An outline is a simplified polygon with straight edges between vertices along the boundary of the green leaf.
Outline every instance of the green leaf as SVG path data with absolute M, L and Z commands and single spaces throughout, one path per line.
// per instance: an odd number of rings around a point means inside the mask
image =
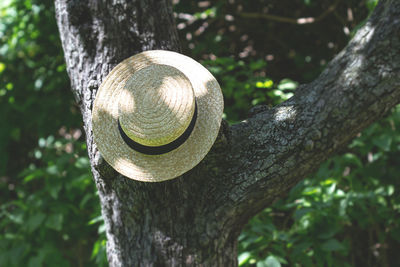
M 319 187 L 309 187 L 305 189 L 303 193 L 303 195 L 309 195 L 307 196 L 315 195 L 319 195 L 321 192 L 321 188 Z
M 244 252 L 240 254 L 238 258 L 239 266 L 241 266 L 249 261 L 251 257 L 251 254 L 248 252 Z
M 372 12 L 373 10 L 376 6 L 379 0 L 367 0 L 366 4 L 369 10 Z
M 28 263 L 28 267 L 40 267 L 42 266 L 43 258 L 44 257 L 37 256 L 36 257 L 32 257 L 29 261 Z
M 57 175 L 58 173 L 58 169 L 57 165 L 54 165 L 47 167 L 46 171 L 48 172 L 46 173 L 53 175 Z
M 98 216 L 94 218 L 88 222 L 88 225 L 92 225 L 98 223 L 98 222 L 102 222 L 103 220 L 102 215 L 101 215 L 99 216 Z
M 81 157 L 76 161 L 75 165 L 76 167 L 81 169 L 85 168 L 89 168 L 90 164 L 90 162 L 88 158 L 86 157 Z
M 281 265 L 277 258 L 271 255 L 265 259 L 265 260 L 257 262 L 257 267 L 281 267 Z
M 11 4 L 12 3 L 15 1 L 11 0 L 2 0 L 0 3 L 0 10 L 10 6 Z
M 283 90 L 295 90 L 297 88 L 298 84 L 298 83 L 293 81 L 289 79 L 284 79 L 279 83 L 278 88 L 278 89 Z
M 59 181 L 50 185 L 48 190 L 49 190 L 50 195 L 55 199 L 59 199 L 58 198 L 59 193 L 62 188 L 62 183 Z
M 43 266 L 43 262 L 47 254 L 48 255 L 49 253 L 49 249 L 45 244 L 45 247 L 40 248 L 38 252 L 38 255 L 30 259 L 29 264 L 28 262 L 28 267 L 39 267 Z
M 39 212 L 29 218 L 27 222 L 26 221 L 27 227 L 29 232 L 33 232 L 35 230 L 41 225 L 44 220 L 46 216 L 44 213 Z
M 251 70 L 257 70 L 261 69 L 266 66 L 266 65 L 265 61 L 259 60 L 255 61 L 250 62 L 250 64 L 249 65 Z
M 0 62 L 0 74 L 5 70 L 6 66 L 4 63 Z
M 63 214 L 59 213 L 61 214 L 54 214 L 48 217 L 48 218 L 46 221 L 45 226 L 49 228 L 54 230 L 59 231 L 62 229 L 63 218 Z
M 105 233 L 106 229 L 106 225 L 104 223 L 102 224 L 98 227 L 98 233 L 100 234 Z
M 91 259 L 95 259 L 96 265 L 99 266 L 108 266 L 108 264 L 106 254 L 106 240 L 103 238 L 101 238 L 97 240 L 93 247 L 91 258 Z
M 322 244 L 321 248 L 326 251 L 333 251 L 344 250 L 345 248 L 340 242 L 333 238 L 328 240 Z
M 360 159 L 355 155 L 351 153 L 345 153 L 347 154 L 343 155 L 343 158 L 346 162 L 351 163 L 359 167 L 362 167 L 363 165 Z
M 23 222 L 23 212 L 19 210 L 17 210 L 11 213 L 6 213 L 9 219 L 13 222 L 17 224 L 22 224 Z
M 9 255 L 9 258 L 12 264 L 10 265 L 13 266 L 21 266 L 22 262 L 21 261 L 24 255 L 29 249 L 29 244 L 19 242 L 19 243 L 8 251 Z
M 93 194 L 89 193 L 90 194 L 87 194 L 84 196 L 79 204 L 79 206 L 82 210 L 83 209 L 86 203 L 92 198 Z
M 390 151 L 390 149 L 392 142 L 392 137 L 388 135 L 382 135 L 378 137 L 374 139 L 373 138 L 373 143 L 380 148 L 385 151 Z
M 312 212 L 315 209 L 311 208 L 301 208 L 297 210 L 296 210 L 294 214 L 294 219 L 297 220 L 301 219 L 303 216 L 307 214 Z

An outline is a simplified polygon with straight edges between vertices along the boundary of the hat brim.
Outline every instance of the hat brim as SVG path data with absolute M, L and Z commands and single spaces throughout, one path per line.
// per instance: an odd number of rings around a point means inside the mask
M 98 149 L 106 161 L 116 170 L 123 175 L 134 180 L 150 182 L 157 182 L 172 179 L 183 174 L 198 164 L 206 155 L 211 148 L 218 134 L 223 112 L 223 98 L 219 84 L 210 72 L 200 64 L 188 57 L 175 52 L 159 50 L 152 50 L 135 55 L 121 62 L 109 73 L 100 86 L 95 99 L 92 116 L 94 139 Z M 196 123 L 192 132 L 187 140 L 177 148 L 165 154 L 159 155 L 148 155 L 135 151 L 125 143 L 120 134 L 118 127 L 118 104 L 119 96 L 129 78 L 137 71 L 154 64 L 168 65 L 178 69 L 188 78 L 192 85 L 198 111 Z

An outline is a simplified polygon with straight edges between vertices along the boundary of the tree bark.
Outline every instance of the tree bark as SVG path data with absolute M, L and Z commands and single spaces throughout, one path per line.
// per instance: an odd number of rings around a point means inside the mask
M 247 220 L 283 195 L 299 181 L 312 172 L 325 160 L 342 146 L 348 143 L 357 133 L 389 111 L 400 99 L 400 2 L 396 0 L 381 0 L 373 14 L 345 49 L 333 59 L 322 74 L 312 83 L 300 86 L 295 96 L 278 106 L 258 112 L 254 111 L 250 118 L 231 127 L 223 122 L 219 136 L 211 151 L 199 165 L 179 178 L 161 183 L 146 183 L 130 180 L 115 172 L 102 158 L 93 142 L 91 119 L 91 110 L 97 90 L 101 82 L 114 66 L 127 57 L 145 50 L 162 49 L 179 51 L 179 44 L 170 1 L 120 0 L 55 0 L 57 19 L 73 92 L 82 112 L 93 176 L 98 190 L 106 227 L 108 259 L 110 266 L 237 266 L 236 246 L 237 237 Z

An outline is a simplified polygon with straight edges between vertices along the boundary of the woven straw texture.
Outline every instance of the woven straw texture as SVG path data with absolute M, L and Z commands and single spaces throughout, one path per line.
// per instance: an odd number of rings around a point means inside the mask
M 94 104 L 92 117 L 94 138 L 97 147 L 104 158 L 113 168 L 126 177 L 140 181 L 157 182 L 172 179 L 183 174 L 198 164 L 206 155 L 217 137 L 223 112 L 223 99 L 220 87 L 214 77 L 201 65 L 189 57 L 170 51 L 153 50 L 144 52 L 131 57 L 123 61 L 114 68 L 105 79 L 98 90 Z M 159 146 L 169 143 L 177 138 L 185 131 L 192 119 L 195 107 L 197 103 L 197 116 L 196 123 L 192 132 L 187 140 L 177 148 L 167 153 L 159 155 L 148 155 L 135 151 L 125 143 L 120 134 L 118 127 L 118 120 L 126 135 L 137 143 L 148 146 Z

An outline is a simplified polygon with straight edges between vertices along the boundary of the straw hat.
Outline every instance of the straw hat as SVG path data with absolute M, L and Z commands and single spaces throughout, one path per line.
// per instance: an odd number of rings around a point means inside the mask
M 94 103 L 92 120 L 94 139 L 98 149 L 106 161 L 116 170 L 125 176 L 139 181 L 156 182 L 172 179 L 183 174 L 198 164 L 205 156 L 212 146 L 218 134 L 223 111 L 223 97 L 217 81 L 204 67 L 189 57 L 170 51 L 154 50 L 144 52 L 133 56 L 121 62 L 111 71 L 102 83 L 97 93 Z

